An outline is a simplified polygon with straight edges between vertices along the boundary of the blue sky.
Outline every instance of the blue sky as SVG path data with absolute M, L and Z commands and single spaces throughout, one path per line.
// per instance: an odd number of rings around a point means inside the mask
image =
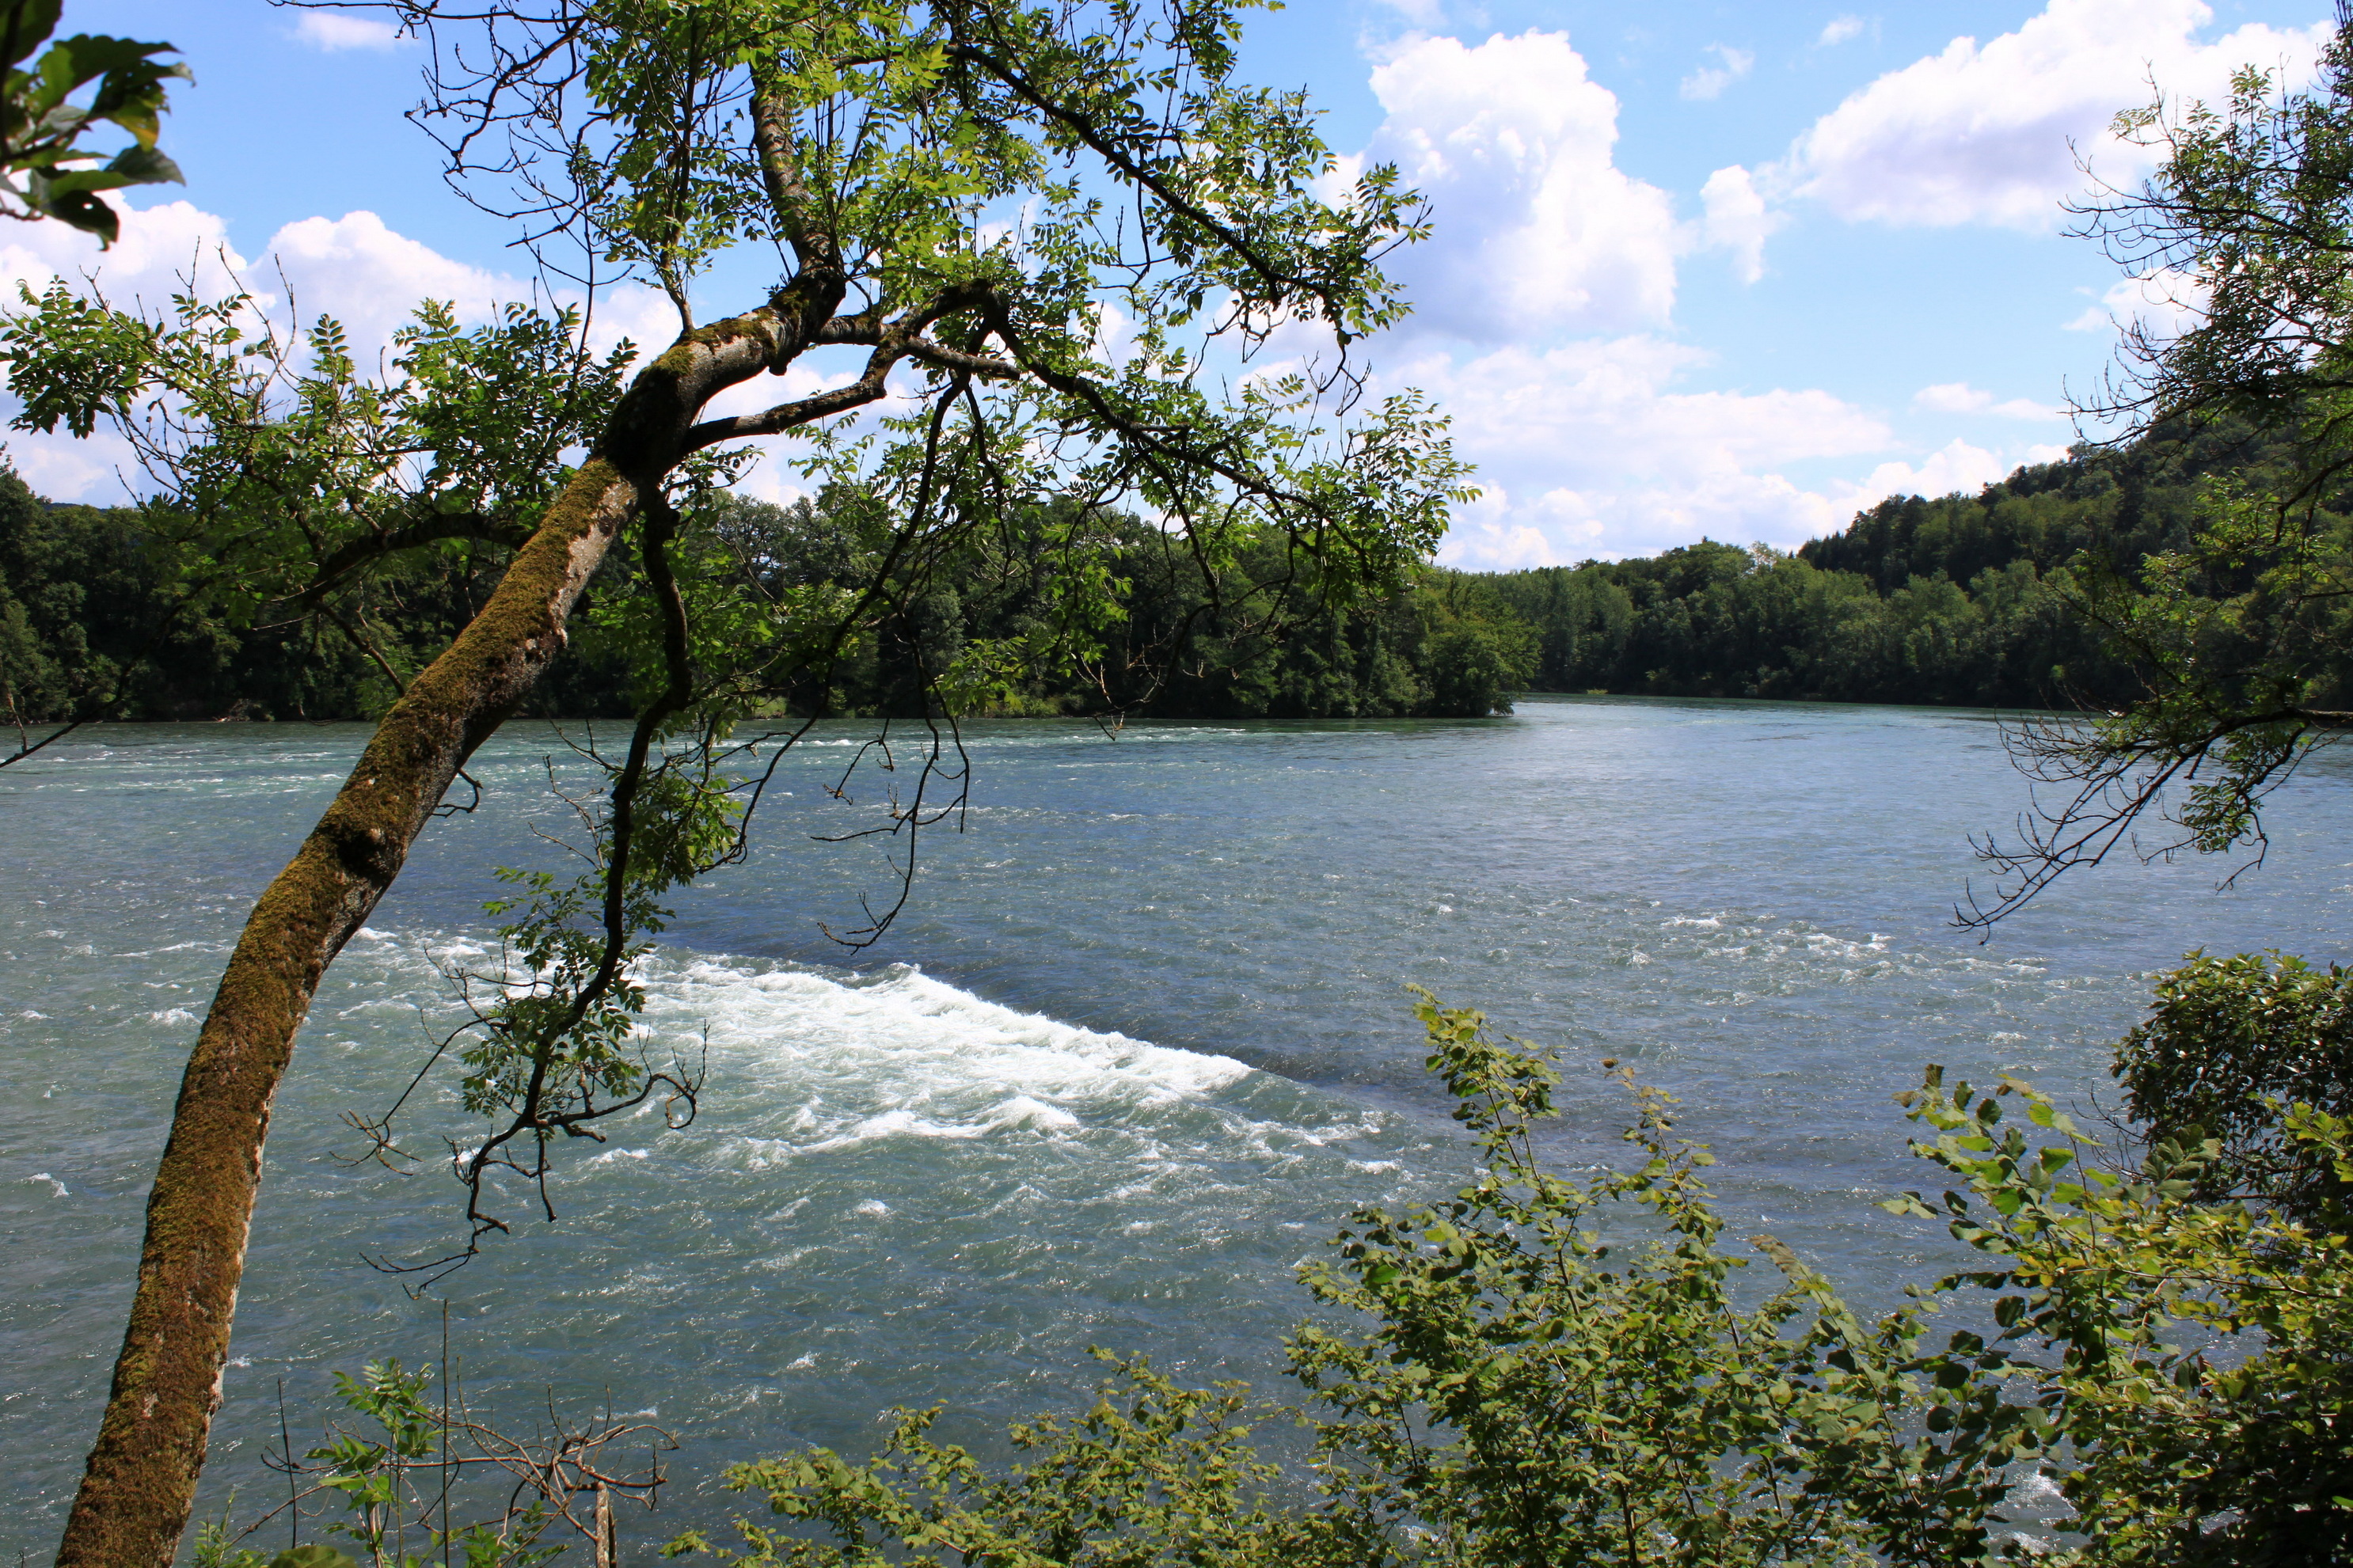
M 2245 62 L 2304 71 L 2326 30 L 2327 0 L 2072 0 L 1866 7 L 1660 0 L 1645 5 L 1308 0 L 1251 22 L 1245 74 L 1311 90 L 1343 155 L 1396 162 L 1432 199 L 1438 237 L 1400 260 L 1418 315 L 1371 350 L 1384 386 L 1420 385 L 1451 415 L 1486 494 L 1458 518 L 1443 558 L 1480 567 L 1649 553 L 1703 537 L 1792 547 L 1891 492 L 1967 490 L 2066 445 L 2066 391 L 2094 383 L 2113 350 L 2112 315 L 2146 300 L 2092 245 L 2064 236 L 2061 200 L 2084 187 L 2070 142 L 2120 181 L 2146 167 L 2103 136 L 2112 113 L 2147 100 L 2152 78 L 2172 94 L 2211 97 Z M 198 76 L 177 93 L 164 143 L 188 174 L 187 189 L 138 199 L 122 244 L 110 257 L 55 225 L 11 226 L 0 243 L 0 283 L 94 269 L 112 294 L 158 296 L 199 251 L 223 247 L 253 275 L 380 342 L 419 296 L 450 298 L 474 316 L 526 289 L 529 269 L 504 229 L 446 191 L 429 142 L 401 116 L 416 97 L 420 49 L 377 26 L 273 8 L 260 0 L 69 0 L 69 28 L 168 37 Z M 14 435 L 9 455 L 37 489 L 62 499 L 121 500 L 120 454 L 100 444 Z M 668 335 L 651 299 L 614 299 L 607 318 L 642 339 Z M 790 475 L 769 468 L 750 483 L 783 494 Z

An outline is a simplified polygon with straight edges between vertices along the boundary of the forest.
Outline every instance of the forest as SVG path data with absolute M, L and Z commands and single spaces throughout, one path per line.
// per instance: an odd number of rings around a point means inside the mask
M 2064 461 L 2022 468 L 1974 496 L 1892 497 L 1792 553 L 1707 541 L 1650 557 L 1491 574 L 1424 567 L 1398 593 L 1337 606 L 1271 537 L 1208 594 L 1198 563 L 1141 521 L 1118 519 L 1113 573 L 1121 615 L 1102 656 L 1071 668 L 1018 671 L 975 704 L 985 713 L 1310 718 L 1484 715 L 1524 691 L 2048 708 L 2111 706 L 2132 698 L 2137 679 L 2088 607 L 2100 581 L 2136 587 L 2146 560 L 2184 545 L 2202 480 L 2263 475 L 2279 453 L 2240 424 L 2211 420 L 2192 430 L 2161 426 L 2121 449 L 2080 448 Z M 139 510 L 43 502 L 12 474 L 0 474 L 0 679 L 14 721 L 375 718 L 480 605 L 504 561 L 494 546 L 471 540 L 372 584 L 375 600 L 336 618 L 226 605 L 205 590 L 203 562 L 174 548 L 169 522 Z M 1018 523 L 962 546 L 892 616 L 789 700 L 796 711 L 863 717 L 920 710 L 927 686 L 973 644 L 1013 644 L 1050 621 L 1059 563 Z M 785 506 L 726 496 L 710 502 L 709 535 L 776 588 L 828 584 L 861 589 L 881 570 L 891 530 L 870 500 L 833 492 Z M 627 659 L 594 616 L 528 701 L 539 716 L 609 717 L 631 711 Z M 607 590 L 634 569 L 616 557 L 604 570 Z

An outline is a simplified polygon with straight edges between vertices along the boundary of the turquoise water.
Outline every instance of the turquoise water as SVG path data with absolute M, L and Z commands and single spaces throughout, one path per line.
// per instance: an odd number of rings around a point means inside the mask
M 1933 1059 L 1970 1076 L 2005 1069 L 2080 1095 L 2144 1002 L 2148 975 L 2195 945 L 2345 958 L 2353 930 L 2353 793 L 2326 759 L 2280 794 L 2270 864 L 2221 892 L 2214 862 L 2110 868 L 2073 880 L 1982 946 L 1947 921 L 1972 866 L 1966 834 L 2008 824 L 2026 798 L 1984 714 L 1773 704 L 1536 700 L 1510 720 L 1351 724 L 980 725 L 971 732 L 974 800 L 964 833 L 933 836 L 912 910 L 877 949 L 848 955 L 818 926 L 856 924 L 859 893 L 889 891 L 872 847 L 813 840 L 876 819 L 824 794 L 852 744 L 847 729 L 786 763 L 754 859 L 691 891 L 649 974 L 657 1037 L 711 1053 L 711 1087 L 692 1129 L 628 1122 L 604 1148 L 565 1151 L 554 1225 L 526 1223 L 448 1283 L 453 1341 L 481 1407 L 522 1417 L 546 1398 L 652 1415 L 685 1440 L 661 1514 L 631 1526 L 646 1541 L 725 1512 L 709 1482 L 724 1461 L 804 1439 L 862 1448 L 881 1406 L 948 1402 L 965 1437 L 1090 1382 L 1085 1346 L 1148 1351 L 1186 1375 L 1278 1383 L 1276 1339 L 1304 1308 L 1290 1273 L 1351 1204 L 1426 1191 L 1463 1165 L 1398 987 L 1415 980 L 1570 1054 L 1559 1157 L 1581 1164 L 1615 1150 L 1617 1093 L 1583 1062 L 1614 1054 L 1686 1100 L 1684 1128 L 1717 1145 L 1727 1208 L 1775 1229 L 1868 1302 L 1942 1256 L 1942 1239 L 1872 1205 L 1914 1179 L 1893 1095 Z M 102 1395 L 135 1261 L 142 1200 L 185 1049 L 245 910 L 349 767 L 358 726 L 123 726 L 89 732 L 0 775 L 0 1205 L 10 1283 L 0 1314 L 0 1459 L 17 1486 L 0 1552 L 52 1543 Z M 456 1188 L 444 1176 L 346 1168 L 340 1112 L 387 1104 L 451 1002 L 441 967 L 481 951 L 491 864 L 554 864 L 548 731 L 514 728 L 484 752 L 485 809 L 431 827 L 404 879 L 329 975 L 280 1099 L 206 1495 L 263 1496 L 280 1378 L 295 1421 L 315 1426 L 332 1372 L 378 1353 L 437 1357 L 440 1318 L 361 1256 L 427 1257 L 458 1233 Z

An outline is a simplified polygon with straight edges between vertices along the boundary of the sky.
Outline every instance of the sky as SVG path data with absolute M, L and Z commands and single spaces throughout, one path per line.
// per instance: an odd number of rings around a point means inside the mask
M 1435 237 L 1392 262 L 1417 306 L 1409 321 L 1366 345 L 1379 391 L 1418 386 L 1448 416 L 1482 494 L 1457 513 L 1440 560 L 1488 570 L 1649 554 L 1705 538 L 1791 549 L 1891 494 L 1973 492 L 2023 463 L 2055 459 L 2075 437 L 2067 400 L 2095 390 L 2124 316 L 2166 309 L 2167 289 L 2124 277 L 2094 244 L 2070 236 L 2063 204 L 2098 177 L 2129 187 L 2150 163 L 2106 134 L 2111 117 L 2152 97 L 2219 98 L 2234 68 L 2254 63 L 2302 82 L 2328 28 L 2328 0 L 1962 0 L 1891 6 L 1650 0 L 1640 7 L 1557 0 L 1300 0 L 1249 21 L 1242 76 L 1309 90 L 1345 169 L 1389 161 L 1430 200 Z M 532 288 L 509 227 L 465 205 L 443 185 L 434 146 L 402 114 L 417 98 L 421 48 L 360 16 L 281 9 L 258 0 L 69 0 L 68 29 L 168 38 L 197 76 L 176 89 L 164 140 L 188 184 L 131 195 L 122 239 L 111 253 L 57 224 L 7 225 L 0 242 L 0 288 L 94 276 L 112 298 L 160 301 L 199 258 L 224 256 L 267 291 L 341 318 L 360 345 L 381 344 L 419 298 L 451 299 L 473 321 Z M 41 494 L 105 503 L 126 498 L 119 447 L 10 431 L 7 458 Z M 675 323 L 657 297 L 637 290 L 600 305 L 605 331 L 665 342 Z M 790 470 L 764 464 L 746 484 L 771 497 L 791 493 Z

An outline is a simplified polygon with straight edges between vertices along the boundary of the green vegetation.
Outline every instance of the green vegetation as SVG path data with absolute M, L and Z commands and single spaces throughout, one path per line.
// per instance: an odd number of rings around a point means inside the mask
M 856 1465 L 821 1448 L 734 1469 L 732 1485 L 764 1497 L 782 1528 L 742 1521 L 740 1552 L 689 1536 L 676 1545 L 746 1564 L 1232 1565 L 1922 1564 L 2025 1560 L 2054 1564 L 2246 1564 L 2340 1562 L 2353 1531 L 2340 1412 L 2353 1378 L 2353 1237 L 2266 1205 L 2201 1195 L 2200 1180 L 2230 1156 L 2195 1129 L 2105 1152 L 2026 1084 L 1947 1085 L 1936 1068 L 1905 1100 L 1920 1132 L 1911 1146 L 1953 1190 L 1883 1205 L 1942 1223 L 1979 1258 L 1878 1321 L 1858 1320 L 1826 1281 L 1770 1236 L 1752 1244 L 1781 1274 L 1778 1290 L 1743 1292 L 1702 1176 L 1708 1152 L 1674 1134 L 1670 1098 L 1636 1088 L 1631 1165 L 1573 1182 L 1547 1168 L 1538 1136 L 1557 1070 L 1549 1055 L 1488 1037 L 1480 1016 L 1423 1001 L 1432 1057 L 1480 1150 L 1472 1184 L 1429 1207 L 1359 1210 L 1304 1279 L 1331 1317 L 1299 1329 L 1286 1353 L 1309 1398 L 1299 1409 L 1253 1409 L 1233 1390 L 1183 1390 L 1141 1363 L 1123 1363 L 1088 1413 L 1015 1427 L 1016 1463 L 997 1468 L 926 1436 L 936 1412 L 902 1412 L 878 1457 Z M 2353 1160 L 2353 1123 L 2307 1104 L 2270 1103 L 2268 1132 L 2306 1162 L 2343 1172 Z M 1250 1436 L 1269 1423 L 1299 1422 L 1313 1438 L 1313 1463 L 1286 1484 Z M 2266 978 L 2235 970 L 2197 980 L 2260 1007 Z M 2064 1507 L 2035 1507 L 2031 1478 L 2048 1482 Z M 2192 1020 L 2161 1005 L 2165 1025 L 2184 1037 Z
M 20 723 L 103 716 L 139 720 L 374 718 L 483 601 L 508 553 L 496 541 L 463 540 L 373 570 L 338 616 L 271 603 L 221 605 L 199 589 L 190 555 L 137 509 L 47 505 L 0 470 L 0 700 Z M 1182 539 L 1115 517 L 1098 566 L 1119 582 L 1118 616 L 1083 658 L 1027 660 L 976 705 L 978 711 L 1042 714 L 1138 710 L 1170 716 L 1475 715 L 1504 709 L 1526 682 L 1533 636 L 1478 579 L 1426 569 L 1399 591 L 1352 605 L 1335 604 L 1310 563 L 1287 578 L 1282 540 L 1270 531 L 1248 546 L 1211 595 Z M 972 646 L 1050 644 L 1070 563 L 1047 540 L 1066 507 L 1030 509 L 926 566 L 920 583 L 891 561 L 892 523 L 862 497 L 837 492 L 786 507 L 720 495 L 691 517 L 704 548 L 771 597 L 796 592 L 889 596 L 893 610 L 822 664 L 791 670 L 770 702 L 775 711 L 852 717 L 938 711 L 935 688 Z M 599 592 L 642 593 L 643 569 L 616 558 L 591 593 L 576 644 L 528 698 L 527 714 L 608 718 L 634 712 L 625 634 L 596 607 Z
M 2083 611 L 2136 679 L 2086 725 L 2052 727 L 2022 736 L 2021 760 L 2038 781 L 2073 793 L 2022 822 L 2022 839 L 1990 857 L 2002 875 L 1978 923 L 2001 919 L 2075 865 L 2096 864 L 2122 845 L 2147 853 L 2263 847 L 2262 803 L 2315 746 L 2339 733 L 2353 708 L 2353 542 L 2344 487 L 2353 464 L 2353 10 L 2338 6 L 2337 27 L 2309 87 L 2288 91 L 2274 73 L 2250 66 L 2235 74 L 2225 103 L 2165 99 L 2117 117 L 2115 132 L 2153 152 L 2158 171 L 2138 189 L 2105 189 L 2077 209 L 2083 235 L 2098 240 L 2128 276 L 2193 279 L 2203 304 L 2176 331 L 2132 326 L 2105 402 L 2082 411 L 2134 433 L 2168 428 L 2251 432 L 2268 459 L 2240 471 L 2211 471 L 2191 495 L 2186 526 L 2134 571 L 2087 577 Z
M 178 166 L 159 149 L 160 115 L 167 110 L 166 81 L 192 79 L 188 68 L 153 58 L 178 52 L 170 45 L 79 34 L 50 42 L 61 16 L 62 0 L 8 0 L 0 5 L 0 214 L 17 218 L 52 218 L 111 242 L 119 234 L 120 217 L 99 194 L 144 184 L 183 182 Z M 82 144 L 82 137 L 109 125 L 131 135 L 132 144 L 100 164 L 100 154 Z M 72 95 L 94 84 L 86 104 L 72 103 Z
M 1341 616 L 1408 590 L 1470 490 L 1441 417 L 1409 390 L 1372 400 L 1349 350 L 1406 313 L 1382 258 L 1427 233 L 1422 203 L 1384 165 L 1340 181 L 1305 97 L 1238 78 L 1239 5 L 1223 0 L 1067 9 L 1000 0 L 502 5 L 401 0 L 397 20 L 426 49 L 424 103 L 450 183 L 538 256 L 595 258 L 598 280 L 657 286 L 676 308 L 678 333 L 657 353 L 589 354 L 579 316 L 515 309 L 470 331 L 431 305 L 363 373 L 338 326 L 179 294 L 163 310 L 55 286 L 0 326 L 20 427 L 121 437 L 157 491 L 125 531 L 164 590 L 153 624 L 216 624 L 239 638 L 305 622 L 357 650 L 390 693 L 360 762 L 249 915 L 196 1039 L 153 1184 L 125 1346 L 58 1559 L 67 1568 L 167 1564 L 188 1520 L 235 1313 L 272 1100 L 321 978 L 392 884 L 467 762 L 574 644 L 633 721 L 578 807 L 586 883 L 521 873 L 500 971 L 469 977 L 489 1006 L 435 1059 L 489 1126 L 458 1164 L 469 1238 L 425 1271 L 463 1263 L 517 1204 L 545 1212 L 555 1152 L 659 1089 L 682 1125 L 701 1080 L 625 1055 L 628 958 L 667 916 L 657 899 L 744 854 L 762 772 L 804 727 L 772 720 L 869 701 L 932 718 L 1049 702 L 1091 671 L 1099 685 L 1193 668 L 1194 642 L 1282 641 L 1282 616 Z M 838 574 L 736 545 L 718 503 L 770 437 L 850 553 Z M 928 757 L 870 748 L 853 764 L 895 774 L 878 838 L 910 879 L 918 833 L 947 816 L 961 777 L 935 729 Z M 1480 708 L 1507 686 L 1504 641 L 1419 610 L 1391 631 L 1430 650 L 1431 692 Z M 159 668 L 147 629 L 80 654 L 53 614 L 41 682 L 100 708 L 122 678 Z M 1300 700 L 1325 674 L 1424 703 L 1336 622 Z M 714 399 L 814 363 L 851 373 L 754 412 L 715 414 Z M 1144 658 L 1127 638 L 1130 555 L 1175 595 Z M 699 280 L 771 279 L 698 321 Z M 1280 329 L 1290 369 L 1230 377 Z M 1280 670 L 1247 689 L 1269 709 L 1291 700 Z M 391 1159 L 397 1103 L 365 1126 Z M 897 911 L 887 899 L 849 943 L 873 941 Z M 962 606 L 978 597 L 1008 625 L 974 626 Z M 44 602 L 57 577 L 8 588 Z
M 2143 663 L 2114 637 L 2100 613 L 2102 594 L 2128 590 L 2189 538 L 2202 486 L 2272 481 L 2284 465 L 2283 447 L 2229 421 L 2164 426 L 2119 450 L 2084 449 L 2062 462 L 2023 468 L 1973 497 L 1893 498 L 1859 515 L 1843 532 L 1808 543 L 1792 555 L 1704 542 L 1653 558 L 1515 573 L 1482 580 L 1539 637 L 1534 689 L 2052 708 L 2105 707 L 2128 701 L 2144 689 Z
M 1705 542 L 1646 559 L 1483 575 L 1425 567 L 1396 593 L 1344 604 L 1271 532 L 1241 545 L 1212 590 L 1181 540 L 1123 516 L 1107 520 L 1097 560 L 1116 595 L 1093 646 L 1076 660 L 1017 663 L 979 710 L 1029 714 L 1131 711 L 1175 717 L 1481 715 L 1525 690 L 2049 707 L 2119 705 L 2141 691 L 2144 671 L 2090 611 L 2189 545 L 2202 484 L 2274 482 L 2283 454 L 2240 426 L 2168 427 L 2127 448 L 2023 468 L 1974 497 L 1892 498 L 1791 555 Z M 420 668 L 482 598 L 505 551 L 493 542 L 467 541 L 377 570 L 350 614 L 368 628 L 364 645 L 316 615 L 281 619 L 255 605 L 235 622 L 190 592 L 188 571 L 132 510 L 45 506 L 0 475 L 0 683 L 27 721 L 102 710 L 132 718 L 361 718 L 381 712 L 396 693 L 385 671 Z M 924 712 L 937 684 L 971 647 L 1050 647 L 1071 563 L 1050 542 L 1073 504 L 1029 507 L 960 540 L 915 581 L 890 561 L 893 525 L 871 500 L 839 489 L 786 508 L 718 493 L 691 520 L 764 590 L 883 595 L 892 611 L 822 668 L 797 669 L 775 701 L 784 710 L 850 716 Z M 632 711 L 626 658 L 591 628 L 530 699 L 532 713 L 605 717 Z M 615 560 L 602 586 L 639 584 L 640 569 Z
M 1942 1194 L 1905 1194 L 1881 1206 L 1942 1225 L 1977 1258 L 1874 1321 L 1858 1317 L 1826 1279 L 1770 1235 L 1733 1247 L 1704 1181 L 1709 1152 L 1675 1133 L 1675 1101 L 1604 1060 L 1632 1097 L 1631 1162 L 1570 1179 L 1546 1158 L 1556 1057 L 1489 1033 L 1480 1014 L 1419 1001 L 1430 1057 L 1476 1146 L 1471 1183 L 1435 1204 L 1358 1209 L 1302 1279 L 1320 1309 L 1282 1348 L 1304 1401 L 1265 1405 L 1233 1385 L 1185 1388 L 1139 1358 L 1119 1357 L 1089 1409 L 1015 1425 L 1001 1465 L 930 1436 L 942 1410 L 899 1411 L 871 1458 L 811 1448 L 731 1469 L 730 1487 L 765 1499 L 769 1520 L 738 1519 L 729 1545 L 690 1531 L 669 1549 L 759 1568 L 997 1564 L 1008 1568 L 1547 1568 L 1558 1564 L 1939 1564 L 2019 1561 L 2116 1567 L 2338 1563 L 2353 1537 L 2340 1411 L 2353 1390 L 2353 1246 L 2340 1198 L 2353 1168 L 2353 1122 L 2325 1108 L 2353 1094 L 2342 1068 L 2346 976 L 2259 962 L 2195 960 L 2160 983 L 2149 1020 L 2118 1047 L 2115 1068 L 2140 1120 L 2104 1148 L 2025 1083 L 1947 1084 L 1935 1067 L 1905 1102 Z M 470 1563 L 529 1563 L 596 1525 L 563 1505 L 596 1489 L 658 1484 L 659 1472 L 598 1481 L 593 1447 L 639 1428 L 584 1429 L 538 1491 L 460 1529 L 434 1509 L 443 1426 L 425 1373 L 385 1363 L 343 1384 L 343 1403 L 381 1432 L 341 1432 L 295 1469 L 349 1512 L 330 1527 L 382 1563 L 412 1563 L 396 1540 L 464 1542 Z M 2270 1068 L 2247 1058 L 2253 1037 L 2316 1030 L 2315 1053 Z M 214 1525 L 197 1556 L 215 1568 L 261 1568 L 264 1558 Z M 454 1425 L 470 1465 L 504 1440 L 462 1415 Z M 1743 1284 L 1759 1258 L 1775 1283 Z
M 0 658 L 17 721 L 203 713 L 385 717 L 366 759 L 251 919 L 198 1044 L 153 1196 L 132 1326 L 61 1563 L 167 1562 L 187 1520 L 232 1318 L 268 1105 L 316 984 L 475 746 L 521 704 L 635 717 L 585 825 L 589 874 L 512 873 L 511 960 L 458 1063 L 463 1103 L 491 1124 L 461 1171 L 470 1232 L 452 1268 L 505 1226 L 487 1205 L 544 1183 L 551 1146 L 659 1092 L 686 1119 L 701 1080 L 630 1054 L 628 961 L 669 917 L 659 899 L 744 851 L 744 728 L 784 713 L 1487 713 L 1518 689 L 2104 707 L 2094 723 L 2040 731 L 2029 752 L 2084 793 L 2020 855 L 1994 917 L 2119 841 L 2173 781 L 2192 782 L 2176 819 L 2200 850 L 2259 840 L 2261 796 L 2346 710 L 2348 263 L 2353 230 L 2353 20 L 2304 94 L 2247 71 L 2223 110 L 2125 117 L 2165 158 L 2150 187 L 2088 213 L 2129 259 L 2215 283 L 2202 323 L 2142 352 L 2133 443 L 2023 471 L 1977 497 L 1892 500 L 1792 557 L 1706 542 L 1651 560 L 1475 577 L 1424 565 L 1464 481 L 1438 415 L 1409 395 L 1343 424 L 1304 375 L 1212 395 L 1199 338 L 1260 346 L 1277 322 L 1318 321 L 1341 349 L 1403 313 L 1378 258 L 1423 232 L 1415 198 L 1377 168 L 1335 201 L 1304 101 L 1231 83 L 1233 18 L 1222 5 L 1111 8 L 1109 30 L 1017 6 L 555 6 L 533 17 L 416 3 L 403 19 L 501 27 L 512 74 L 438 54 L 427 112 L 515 132 L 512 162 L 452 166 L 459 184 L 521 172 L 509 201 L 666 289 L 681 332 L 632 380 L 528 311 L 470 334 L 428 308 L 382 384 L 357 377 L 332 322 L 246 341 L 237 301 L 151 321 L 56 289 L 7 327 L 5 353 L 31 427 L 116 426 L 167 492 L 131 512 L 46 508 L 13 482 L 0 496 Z M 1481 1166 L 1440 1204 L 1357 1211 L 1306 1285 L 1326 1312 L 1285 1347 L 1306 1402 L 1275 1412 L 1123 1362 L 1092 1410 L 1016 1428 L 1008 1468 L 934 1442 L 915 1412 L 863 1463 L 814 1449 L 734 1471 L 782 1526 L 742 1521 L 732 1560 L 749 1564 L 1252 1564 L 2285 1563 L 2353 1555 L 2345 1406 L 2353 1391 L 2353 1124 L 2345 1118 L 2343 973 L 2246 959 L 2192 962 L 2118 1055 L 2134 1141 L 2105 1153 L 2030 1086 L 1925 1083 L 1905 1103 L 1947 1192 L 1893 1200 L 1979 1255 L 1873 1322 L 1777 1239 L 1754 1240 L 1782 1282 L 1751 1292 L 1667 1096 L 1634 1086 L 1633 1163 L 1572 1182 L 1545 1162 L 1553 1060 L 1426 998 L 1420 1015 Z M 386 1434 L 313 1452 L 371 1557 L 404 1561 L 402 1472 L 448 1430 L 417 1376 L 379 1366 L 349 1392 Z M 152 154 L 157 46 L 122 45 L 131 162 L 33 181 L 23 200 L 103 230 L 90 191 L 168 175 Z M 828 344 L 872 351 L 860 381 L 751 416 L 699 420 L 713 396 Z M 696 326 L 688 284 L 724 249 L 779 238 L 792 254 L 785 285 L 737 316 Z M 748 437 L 792 433 L 818 500 L 780 510 L 725 499 Z M 897 374 L 920 384 L 870 445 L 839 432 Z M 481 1523 L 470 1561 L 528 1561 L 544 1513 L 516 1536 Z M 887 830 L 912 867 L 937 749 Z M 1287 1468 L 1250 1441 L 1270 1418 L 1303 1426 L 1310 1460 Z M 1108 309 L 1135 323 L 1129 359 L 1098 357 Z M 2030 1478 L 2064 1503 L 2059 1518 L 2012 1520 Z M 533 688 L 580 609 L 565 685 Z M 989 214 L 1019 208 L 1025 249 L 989 237 Z M 553 136 L 585 110 L 603 141 Z M 216 1531 L 209 1562 L 252 1561 Z

